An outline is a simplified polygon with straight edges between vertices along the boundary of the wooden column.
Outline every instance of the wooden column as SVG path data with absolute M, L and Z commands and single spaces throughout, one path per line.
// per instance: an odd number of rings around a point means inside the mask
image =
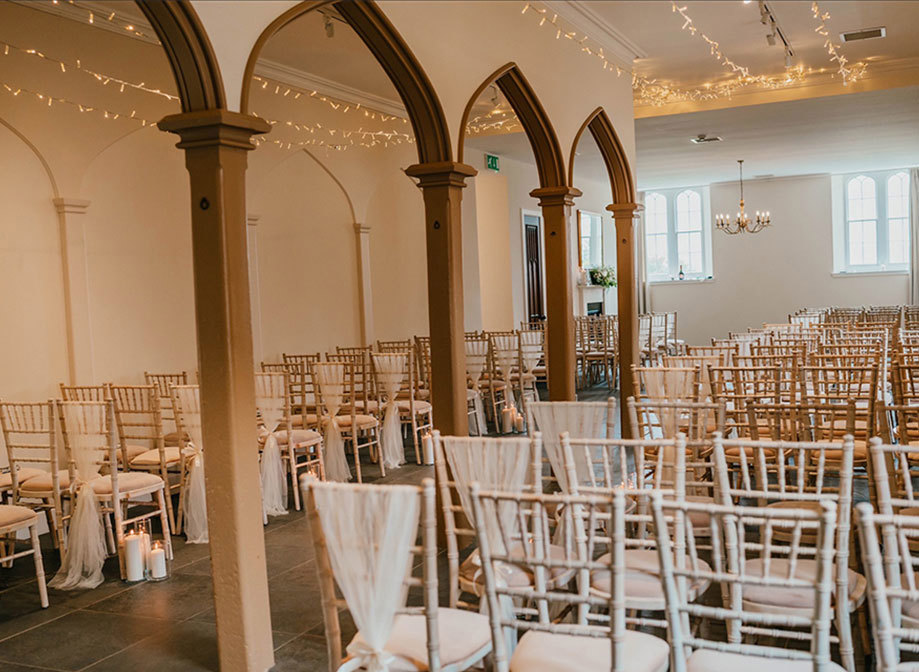
M 427 262 L 428 296 L 431 352 L 433 421 L 442 434 L 460 436 L 468 434 L 463 300 L 461 199 L 466 177 L 475 176 L 477 171 L 470 166 L 454 162 L 415 164 L 406 169 L 407 175 L 417 178 L 424 195 Z M 400 263 L 398 259 L 389 263 Z
M 223 110 L 210 110 L 168 116 L 158 126 L 181 137 L 178 147 L 184 149 L 191 186 L 194 280 L 203 437 L 206 448 L 206 484 L 210 550 L 221 671 L 267 671 L 274 663 L 266 568 L 255 422 L 254 369 L 247 252 L 246 167 L 251 135 L 269 131 L 269 126 L 259 118 Z
M 529 194 L 538 199 L 542 209 L 545 244 L 546 276 L 546 351 L 550 401 L 576 401 L 576 365 L 574 311 L 574 270 L 577 266 L 575 259 L 577 240 L 571 217 L 571 208 L 575 198 L 582 194 L 579 190 L 568 187 L 538 188 Z
M 633 377 L 631 367 L 639 364 L 640 349 L 638 341 L 639 322 L 638 317 L 638 285 L 635 234 L 635 221 L 641 210 L 641 206 L 633 203 L 608 205 L 607 209 L 614 215 L 616 235 L 617 285 L 619 332 L 619 356 L 620 378 L 619 384 L 621 408 L 624 408 L 625 400 L 633 394 Z M 628 438 L 631 430 L 628 422 L 622 422 L 622 436 Z

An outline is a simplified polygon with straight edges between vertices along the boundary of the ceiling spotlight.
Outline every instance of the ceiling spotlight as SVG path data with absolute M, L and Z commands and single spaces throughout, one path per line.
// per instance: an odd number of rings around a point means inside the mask
M 335 33 L 335 28 L 332 19 L 329 15 L 325 15 L 324 20 L 324 25 L 326 36 L 329 38 L 333 38 Z
M 766 39 L 769 46 L 775 46 L 776 42 L 776 36 L 774 32 L 773 32 L 766 35 Z
M 785 65 L 786 69 L 792 68 L 793 67 L 792 58 L 792 53 L 788 50 L 786 48 L 785 55 Z

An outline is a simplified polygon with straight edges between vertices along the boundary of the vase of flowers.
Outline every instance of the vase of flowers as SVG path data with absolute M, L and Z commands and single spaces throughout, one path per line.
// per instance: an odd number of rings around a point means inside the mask
M 596 286 L 600 286 L 607 289 L 617 286 L 616 276 L 616 272 L 613 267 L 603 266 L 598 267 L 589 269 L 589 276 L 591 284 Z

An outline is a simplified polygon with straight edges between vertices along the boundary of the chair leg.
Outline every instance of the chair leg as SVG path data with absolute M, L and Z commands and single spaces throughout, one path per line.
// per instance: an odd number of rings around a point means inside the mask
M 359 454 L 359 439 L 358 441 L 359 434 L 357 428 L 355 427 L 352 432 L 351 441 L 357 475 L 358 483 L 362 483 L 362 475 Z
M 104 512 L 102 514 L 104 520 L 105 530 L 107 551 L 109 555 L 119 551 L 113 536 L 111 514 Z
M 419 448 L 417 420 L 417 416 L 413 408 L 410 412 L 411 414 L 411 424 L 413 444 L 416 458 L 416 462 L 418 465 L 422 465 L 421 454 Z
M 290 446 L 288 450 L 289 469 L 289 473 L 293 495 L 295 510 L 299 511 L 301 507 L 299 494 L 299 490 L 297 486 L 298 474 L 297 465 L 296 450 Z
M 39 537 L 37 529 L 37 524 L 33 523 L 29 528 L 37 580 L 42 608 L 47 608 L 49 604 L 41 551 Z
M 163 489 L 158 490 L 156 494 L 159 507 L 163 538 L 166 548 L 167 559 L 173 559 L 173 554 L 171 537 L 168 514 L 166 507 L 166 502 L 168 498 L 165 495 L 166 485 L 165 483 Z
M 169 530 L 174 530 L 176 522 L 172 504 L 171 494 L 168 475 L 168 469 L 164 464 L 161 468 L 161 478 L 163 479 L 164 489 L 167 494 L 165 501 L 170 526 Z

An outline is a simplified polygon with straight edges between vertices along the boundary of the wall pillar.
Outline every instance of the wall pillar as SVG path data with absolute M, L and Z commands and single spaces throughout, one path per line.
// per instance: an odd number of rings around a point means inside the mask
M 633 377 L 631 367 L 639 364 L 640 350 L 638 339 L 639 324 L 638 313 L 638 286 L 635 231 L 636 220 L 641 211 L 641 206 L 633 203 L 607 205 L 607 210 L 614 214 L 616 238 L 617 289 L 619 325 L 619 339 L 620 397 L 622 407 L 627 398 L 633 394 Z M 622 437 L 629 437 L 631 430 L 628 423 L 622 422 Z
M 471 166 L 454 162 L 415 164 L 406 169 L 406 174 L 417 179 L 424 195 L 429 316 L 431 348 L 433 423 L 445 435 L 464 435 L 468 434 L 463 296 L 462 226 L 461 205 L 465 179 L 477 173 Z
M 374 341 L 373 306 L 371 267 L 370 226 L 365 224 L 355 223 L 354 228 L 356 236 L 358 265 L 358 277 L 361 318 L 361 336 L 363 345 L 371 345 Z
M 62 262 L 67 333 L 69 383 L 87 385 L 95 383 L 88 280 L 88 268 L 85 245 L 85 215 L 90 204 L 87 200 L 68 198 L 54 198 L 53 203 L 58 213 Z
M 249 213 L 247 217 L 248 266 L 251 310 L 252 316 L 253 358 L 256 365 L 264 358 L 260 293 L 260 282 L 258 252 L 258 237 L 257 226 L 260 220 L 260 215 Z
M 571 217 L 571 209 L 575 198 L 582 194 L 578 189 L 567 187 L 550 187 L 533 190 L 530 195 L 538 199 L 543 215 L 544 241 L 546 267 L 545 272 L 546 300 L 546 351 L 550 401 L 576 401 L 576 351 L 575 344 L 574 305 L 576 257 L 576 232 Z
M 220 667 L 224 672 L 268 670 L 274 663 L 266 568 L 255 422 L 254 371 L 248 264 L 247 216 L 245 207 L 247 152 L 252 149 L 251 135 L 269 131 L 269 124 L 255 117 L 217 109 L 168 116 L 159 123 L 160 129 L 180 135 L 179 148 L 184 149 L 191 187 L 194 284 L 203 434 L 207 452 L 206 483 L 210 548 Z

